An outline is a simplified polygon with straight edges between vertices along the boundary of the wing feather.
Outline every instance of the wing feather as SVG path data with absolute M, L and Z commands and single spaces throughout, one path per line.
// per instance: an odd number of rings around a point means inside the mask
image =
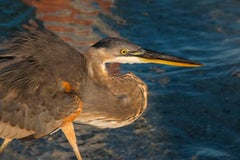
M 0 46 L 0 138 L 22 138 L 30 136 L 37 138 L 50 133 L 60 127 L 65 119 L 79 110 L 79 105 L 81 102 L 78 92 L 79 84 L 82 79 L 82 68 L 84 61 L 84 57 L 77 51 L 65 43 L 56 36 L 48 31 L 35 30 L 28 33 L 19 33 L 15 38 Z M 66 93 L 62 88 L 61 84 L 62 81 L 67 82 L 75 88 L 75 91 Z

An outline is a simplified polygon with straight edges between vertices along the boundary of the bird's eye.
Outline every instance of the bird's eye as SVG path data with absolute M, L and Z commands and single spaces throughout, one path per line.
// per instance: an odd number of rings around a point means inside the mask
M 123 55 L 126 55 L 128 51 L 126 49 L 122 49 L 121 51 L 120 49 L 120 53 Z

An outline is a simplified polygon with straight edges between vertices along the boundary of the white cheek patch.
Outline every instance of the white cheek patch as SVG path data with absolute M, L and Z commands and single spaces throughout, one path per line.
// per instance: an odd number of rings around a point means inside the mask
M 142 58 L 131 56 L 124 56 L 126 57 L 122 56 L 121 57 L 117 57 L 111 60 L 112 61 L 107 61 L 107 63 L 115 63 L 113 62 L 118 63 L 126 63 L 130 64 L 137 63 L 145 63 L 140 59 Z

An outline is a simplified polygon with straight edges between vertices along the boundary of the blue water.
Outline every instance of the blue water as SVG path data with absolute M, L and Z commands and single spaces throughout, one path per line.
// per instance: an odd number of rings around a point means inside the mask
M 180 0 L 142 0 L 136 1 L 122 0 L 115 2 L 111 10 L 112 14 L 116 15 L 122 19 L 103 14 L 99 15 L 101 20 L 109 25 L 123 37 L 140 45 L 147 48 L 183 57 L 202 63 L 205 66 L 198 68 L 179 68 L 152 64 L 144 65 L 121 65 L 122 72 L 133 72 L 143 79 L 149 87 L 149 100 L 148 109 L 140 119 L 130 126 L 111 130 L 97 130 L 90 131 L 78 139 L 85 140 L 84 146 L 89 147 L 82 152 L 83 156 L 90 159 L 107 159 L 136 160 L 140 159 L 149 160 L 240 160 L 240 154 L 240 46 L 240 2 L 236 0 L 204 0 L 200 1 Z M 21 30 L 21 25 L 34 16 L 34 9 L 19 2 L 11 0 L 17 5 L 9 5 L 12 9 L 6 10 L 5 1 L 0 1 L 1 15 L 0 20 L 1 36 L 16 30 Z M 21 150 L 11 145 L 5 157 Z M 45 139 L 43 143 L 51 149 L 59 145 Z M 41 148 L 37 142 L 30 143 L 31 147 L 38 149 L 33 150 L 39 155 Z M 91 137 L 102 137 L 92 143 L 88 143 Z M 24 151 L 26 160 L 34 154 Z M 26 142 L 14 142 L 19 147 L 25 146 Z M 59 143 L 67 144 L 58 139 L 63 135 L 59 135 L 54 138 Z M 104 142 L 104 145 L 95 150 L 90 149 Z M 23 6 L 25 12 L 20 12 Z

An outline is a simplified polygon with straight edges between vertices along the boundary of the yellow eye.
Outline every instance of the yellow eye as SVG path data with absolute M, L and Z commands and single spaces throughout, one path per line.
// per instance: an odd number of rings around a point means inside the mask
M 122 49 L 121 51 L 120 49 L 120 53 L 123 55 L 126 55 L 128 51 L 126 49 Z

